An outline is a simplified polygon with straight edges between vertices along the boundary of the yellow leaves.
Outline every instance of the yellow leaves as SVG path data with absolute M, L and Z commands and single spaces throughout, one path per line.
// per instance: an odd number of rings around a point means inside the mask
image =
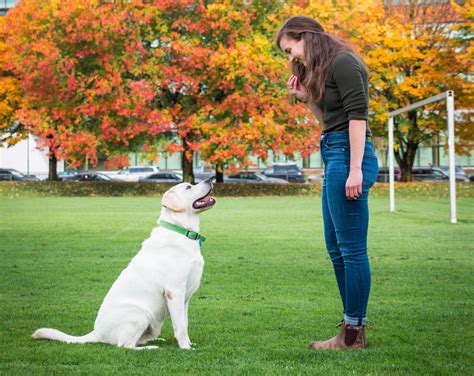
M 273 75 L 277 72 L 281 70 L 280 61 L 272 56 L 273 48 L 273 41 L 261 34 L 255 33 L 252 40 L 248 39 L 236 42 L 234 48 L 225 48 L 221 45 L 216 52 L 212 55 L 210 65 L 215 68 L 220 67 L 226 74 L 226 81 L 233 81 L 239 78 L 245 78 L 249 83 L 258 84 L 259 77 L 265 76 L 268 77 Z
M 452 88 L 461 94 L 456 98 L 457 107 L 472 108 L 474 100 L 474 86 L 467 77 L 472 76 L 474 57 L 474 48 L 466 36 L 467 30 L 472 30 L 473 2 L 469 1 L 462 6 L 451 3 L 465 21 L 452 27 L 458 33 L 445 33 L 449 28 L 440 28 L 437 19 L 449 20 L 452 15 L 452 9 L 445 13 L 447 5 L 433 4 L 428 6 L 420 5 L 424 9 L 413 16 L 409 12 L 409 8 L 401 6 L 395 7 L 385 6 L 382 0 L 310 0 L 306 1 L 287 3 L 284 8 L 284 20 L 294 15 L 303 14 L 313 17 L 321 23 L 327 32 L 341 37 L 351 43 L 362 56 L 368 66 L 370 73 L 370 106 L 371 112 L 370 123 L 372 129 L 377 128 L 385 134 L 386 130 L 387 112 L 400 107 L 439 93 L 447 88 Z M 407 122 L 399 126 L 404 131 L 408 131 L 412 125 Z
M 16 120 L 16 111 L 20 106 L 22 98 L 21 91 L 18 80 L 12 77 L 7 77 L 0 78 L 0 130 L 9 128 L 14 120 Z
M 210 22 L 211 28 L 217 31 L 224 31 L 233 33 L 237 35 L 244 33 L 248 33 L 249 29 L 248 24 L 249 21 L 247 12 L 238 11 L 231 1 L 228 5 L 225 1 L 223 2 L 208 4 L 206 7 L 205 16 Z
M 452 1 L 451 3 L 458 13 L 462 15 L 467 21 L 471 21 L 471 23 L 474 19 L 474 1 L 470 0 L 466 1 L 465 1 L 463 5 L 457 3 L 456 1 Z M 472 28 L 472 23 L 471 26 Z
M 217 19 L 225 15 L 227 12 L 228 7 L 224 4 L 223 3 L 219 4 L 217 3 L 213 3 L 215 4 L 209 4 L 206 8 L 206 16 L 212 19 Z
M 407 95 L 415 100 L 422 99 L 422 94 L 420 94 L 419 81 L 416 77 L 404 77 L 403 81 L 399 83 L 397 89 L 406 96 Z

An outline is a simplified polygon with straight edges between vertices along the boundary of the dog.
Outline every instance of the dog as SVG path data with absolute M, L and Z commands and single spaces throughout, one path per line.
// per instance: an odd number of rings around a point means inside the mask
M 171 317 L 175 337 L 181 349 L 191 349 L 191 342 L 188 335 L 188 309 L 190 298 L 199 286 L 203 270 L 204 262 L 200 249 L 200 244 L 205 238 L 199 234 L 200 221 L 198 214 L 215 206 L 216 200 L 210 194 L 213 188 L 213 177 L 194 185 L 185 182 L 174 186 L 163 195 L 162 208 L 157 227 L 153 229 L 150 237 L 142 243 L 141 249 L 121 273 L 108 292 L 101 305 L 92 332 L 83 336 L 72 336 L 55 329 L 45 328 L 39 329 L 31 336 L 36 339 L 45 339 L 56 340 L 68 343 L 105 343 L 132 349 L 155 349 L 159 346 L 140 346 L 159 337 L 164 319 Z

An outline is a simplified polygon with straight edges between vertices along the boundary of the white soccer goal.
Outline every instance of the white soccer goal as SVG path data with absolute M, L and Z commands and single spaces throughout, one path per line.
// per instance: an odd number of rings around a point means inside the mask
M 389 174 L 390 196 L 390 211 L 395 212 L 395 195 L 394 172 L 394 117 L 401 114 L 440 100 L 446 100 L 447 112 L 448 139 L 449 171 L 450 205 L 451 223 L 457 223 L 456 200 L 455 150 L 454 131 L 454 95 L 453 91 L 448 91 L 415 103 L 389 113 L 388 123 L 389 135 Z

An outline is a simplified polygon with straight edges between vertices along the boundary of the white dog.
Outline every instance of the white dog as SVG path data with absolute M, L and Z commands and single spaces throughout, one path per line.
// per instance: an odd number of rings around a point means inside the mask
M 43 328 L 36 331 L 32 338 L 57 340 L 69 343 L 106 343 L 133 349 L 157 348 L 157 346 L 136 347 L 159 336 L 164 319 L 170 314 L 174 331 L 174 335 L 181 349 L 191 349 L 191 344 L 188 334 L 188 307 L 190 298 L 200 285 L 204 262 L 200 249 L 200 244 L 205 238 L 199 234 L 199 213 L 214 206 L 216 200 L 208 195 L 212 190 L 212 178 L 197 184 L 182 183 L 173 187 L 164 194 L 162 202 L 163 207 L 158 222 L 159 226 L 153 229 L 150 237 L 142 243 L 141 249 L 111 287 L 100 308 L 95 322 L 94 329 L 91 333 L 78 337 L 68 335 L 55 329 Z

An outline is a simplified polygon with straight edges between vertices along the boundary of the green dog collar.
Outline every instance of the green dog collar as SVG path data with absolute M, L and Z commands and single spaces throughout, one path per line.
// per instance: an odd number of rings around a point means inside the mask
M 196 232 L 188 230 L 184 228 L 162 220 L 160 220 L 159 223 L 160 226 L 181 234 L 192 240 L 198 240 L 200 245 L 206 240 L 206 237 Z

